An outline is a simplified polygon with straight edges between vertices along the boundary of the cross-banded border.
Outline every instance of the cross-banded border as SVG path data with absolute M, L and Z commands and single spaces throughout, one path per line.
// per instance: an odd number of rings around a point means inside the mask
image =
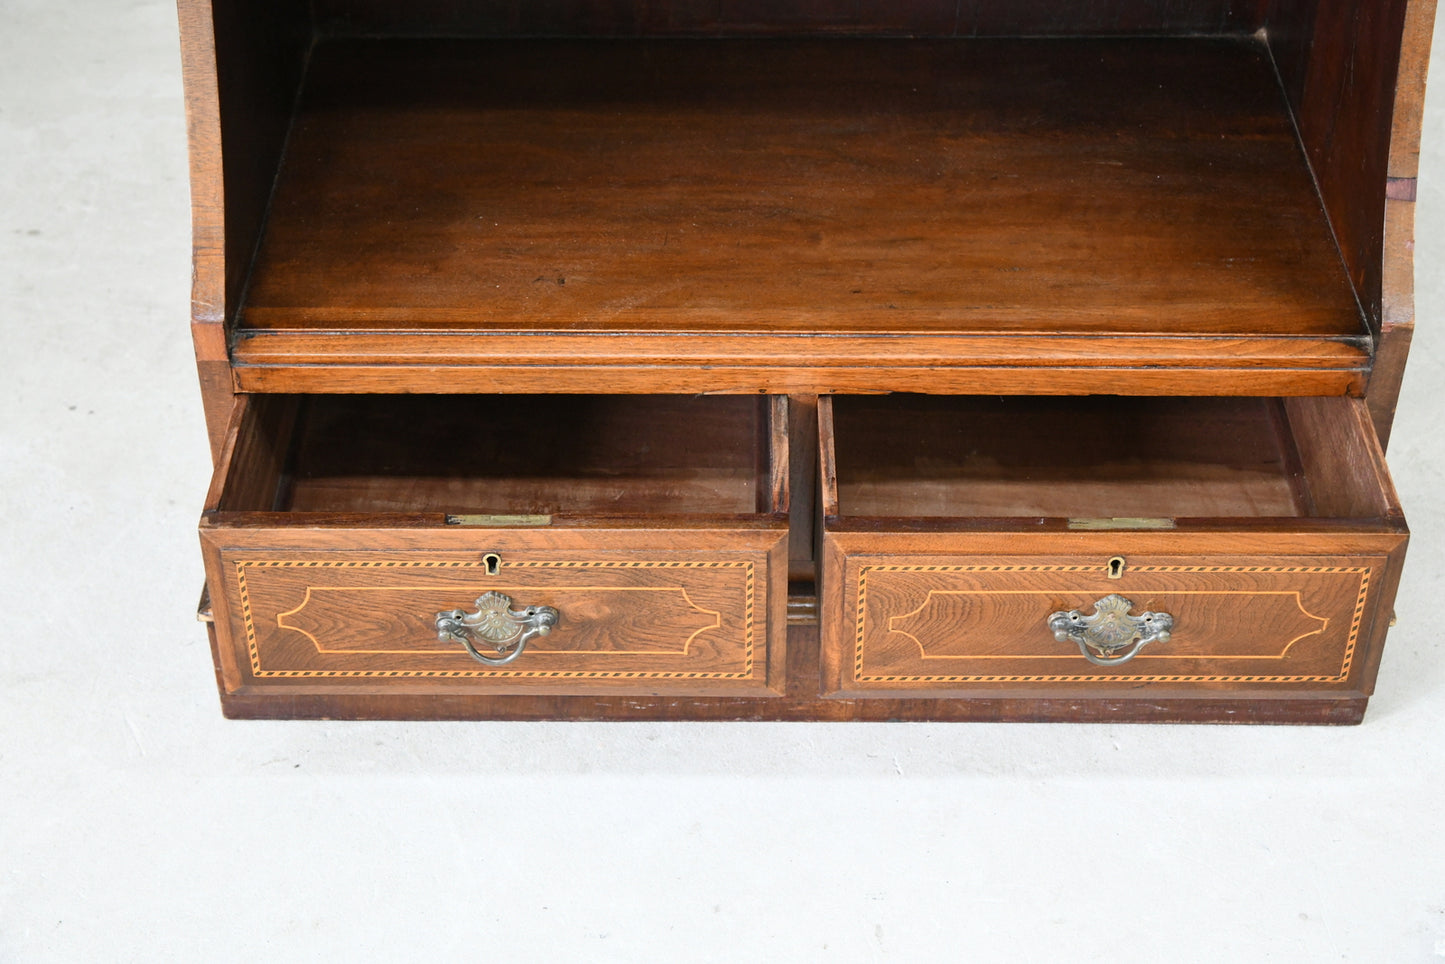
M 702 680 L 751 679 L 754 668 L 755 640 L 755 564 L 751 561 L 527 561 L 507 562 L 508 568 L 559 569 L 700 569 L 739 568 L 744 569 L 744 647 L 742 668 L 739 672 L 617 671 L 507 670 L 482 668 L 422 670 L 279 670 L 263 668 L 246 578 L 246 568 L 484 569 L 486 564 L 474 561 L 260 560 L 238 560 L 234 562 L 251 672 L 257 678 L 483 678 L 633 680 L 660 679 L 693 679 Z
M 1010 572 L 1099 572 L 1097 565 L 861 565 L 858 570 L 854 678 L 857 683 L 1085 683 L 1126 681 L 1132 683 L 1195 683 L 1208 682 L 1297 684 L 1312 683 L 1341 683 L 1347 680 L 1353 665 L 1373 571 L 1373 567 L 1293 566 L 1130 566 L 1130 573 L 1232 573 L 1359 574 L 1361 579 L 1340 671 L 1335 675 L 1291 675 L 1072 674 L 954 675 L 867 675 L 864 671 L 865 620 L 867 601 L 867 576 L 869 572 L 958 572 L 981 573 Z

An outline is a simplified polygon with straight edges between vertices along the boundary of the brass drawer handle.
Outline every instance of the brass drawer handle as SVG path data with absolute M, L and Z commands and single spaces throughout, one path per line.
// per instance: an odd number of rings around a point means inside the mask
M 1172 615 L 1164 612 L 1145 612 L 1137 616 L 1129 614 L 1134 603 L 1115 593 L 1096 601 L 1094 614 L 1086 617 L 1080 610 L 1058 611 L 1048 616 L 1048 627 L 1059 642 L 1076 642 L 1082 655 L 1092 663 L 1103 666 L 1113 666 L 1129 661 L 1146 645 L 1152 642 L 1169 642 L 1174 622 Z
M 460 609 L 438 612 L 434 621 L 441 642 L 460 642 L 472 657 L 486 665 L 499 666 L 512 662 L 522 654 L 528 641 L 534 637 L 548 635 L 560 619 L 559 610 L 548 606 L 528 606 L 514 611 L 510 596 L 490 590 L 475 601 L 477 611 L 469 614 Z M 473 641 L 488 644 L 500 655 L 494 657 L 483 655 Z

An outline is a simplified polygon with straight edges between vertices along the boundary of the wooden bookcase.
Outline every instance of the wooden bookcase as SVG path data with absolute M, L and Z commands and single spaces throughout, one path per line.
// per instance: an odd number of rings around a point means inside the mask
M 238 717 L 605 719 L 941 719 L 1359 722 L 1374 683 L 1408 535 L 1383 457 L 1413 326 L 1411 242 L 1416 157 L 1434 0 L 568 0 L 180 0 L 194 209 L 192 329 L 217 472 L 201 523 L 210 627 L 224 711 Z

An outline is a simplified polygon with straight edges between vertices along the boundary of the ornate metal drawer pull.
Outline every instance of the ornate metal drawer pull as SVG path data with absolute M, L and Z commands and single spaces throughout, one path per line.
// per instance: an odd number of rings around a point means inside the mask
M 1113 666 L 1129 661 L 1146 645 L 1152 642 L 1169 642 L 1174 621 L 1169 613 L 1145 612 L 1137 616 L 1129 615 L 1134 603 L 1122 596 L 1111 594 L 1096 602 L 1094 615 L 1086 616 L 1078 610 L 1055 612 L 1048 617 L 1048 627 L 1059 642 L 1076 642 L 1082 655 L 1092 663 L 1104 666 Z
M 490 590 L 476 600 L 477 611 L 469 614 L 460 609 L 436 613 L 435 625 L 441 642 L 460 642 L 472 657 L 485 664 L 493 666 L 506 665 L 521 656 L 530 638 L 549 634 L 560 618 L 559 610 L 548 606 L 530 606 L 517 610 L 512 609 L 512 599 L 504 594 Z M 495 650 L 498 656 L 488 656 L 479 651 L 476 642 L 485 644 Z

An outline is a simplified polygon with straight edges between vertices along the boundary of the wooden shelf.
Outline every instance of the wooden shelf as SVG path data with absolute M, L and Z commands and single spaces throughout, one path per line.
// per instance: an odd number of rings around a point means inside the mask
M 1359 392 L 1369 363 L 1369 338 L 1265 47 L 1251 39 L 1028 40 L 329 41 L 314 50 L 231 350 L 240 389 L 264 391 L 913 391 L 948 392 L 1186 394 L 1290 394 Z

